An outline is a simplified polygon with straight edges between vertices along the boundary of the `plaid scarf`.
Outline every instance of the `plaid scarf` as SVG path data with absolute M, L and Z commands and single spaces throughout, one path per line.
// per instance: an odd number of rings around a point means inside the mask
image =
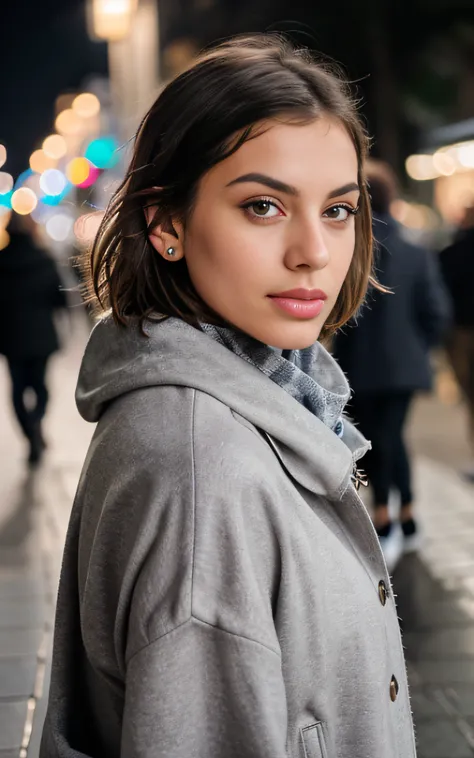
M 339 436 L 343 434 L 343 425 L 342 414 L 350 395 L 349 385 L 340 367 L 324 347 L 318 342 L 307 348 L 300 350 L 279 350 L 266 345 L 243 333 L 229 328 L 219 327 L 208 324 L 200 324 L 203 331 L 215 340 L 249 363 L 257 368 L 299 402 Z

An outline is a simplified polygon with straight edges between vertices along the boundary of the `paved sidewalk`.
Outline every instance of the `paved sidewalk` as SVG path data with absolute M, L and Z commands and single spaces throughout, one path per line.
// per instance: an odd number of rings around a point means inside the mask
M 51 405 L 45 430 L 50 444 L 44 465 L 35 473 L 28 474 L 23 461 L 26 451 L 9 407 L 5 366 L 0 364 L 0 758 L 37 758 L 48 685 L 55 598 L 65 531 L 80 469 L 93 429 L 78 416 L 73 399 L 77 371 L 87 333 L 86 322 L 77 322 L 65 353 L 54 358 L 51 367 Z M 474 758 L 474 489 L 462 482 L 453 468 L 465 464 L 467 449 L 461 408 L 444 406 L 434 399 L 418 400 L 413 416 L 410 435 L 416 458 L 415 472 L 419 514 L 424 530 L 424 546 L 418 555 L 405 556 L 395 572 L 394 582 L 404 634 L 420 758 Z
M 49 675 L 54 609 L 63 543 L 76 482 L 93 428 L 81 419 L 75 409 L 73 398 L 78 365 L 87 333 L 87 322 L 79 315 L 68 338 L 70 344 L 65 352 L 51 360 L 50 373 L 51 406 L 44 432 L 49 444 L 44 463 L 37 471 L 29 472 L 25 466 L 26 446 L 18 432 L 8 400 L 9 384 L 4 363 L 0 362 L 0 699 L 0 758 L 34 758 L 38 755 L 41 726 L 44 716 Z

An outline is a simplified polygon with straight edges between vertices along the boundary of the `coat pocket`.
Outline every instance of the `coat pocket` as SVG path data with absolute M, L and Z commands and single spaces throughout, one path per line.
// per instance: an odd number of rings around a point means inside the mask
M 329 758 L 326 746 L 326 742 L 324 734 L 323 722 L 316 722 L 316 723 L 301 729 L 301 737 L 303 748 L 303 758 Z

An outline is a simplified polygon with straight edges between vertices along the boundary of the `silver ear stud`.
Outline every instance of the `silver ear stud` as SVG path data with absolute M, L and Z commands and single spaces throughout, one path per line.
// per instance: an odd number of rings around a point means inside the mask
M 171 257 L 175 256 L 176 254 L 176 250 L 172 247 L 170 247 L 166 250 L 166 254 Z

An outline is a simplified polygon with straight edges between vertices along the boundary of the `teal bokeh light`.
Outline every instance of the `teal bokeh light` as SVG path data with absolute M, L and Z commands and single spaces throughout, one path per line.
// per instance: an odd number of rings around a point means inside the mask
M 88 146 L 85 153 L 85 157 L 95 166 L 100 169 L 109 169 L 117 165 L 120 159 L 118 151 L 119 146 L 117 140 L 113 137 L 102 137 L 92 141 Z
M 55 206 L 59 205 L 62 201 L 70 192 L 73 186 L 69 181 L 65 188 L 60 194 L 56 195 L 50 195 L 44 194 L 41 198 L 42 203 L 48 206 Z
M 13 191 L 11 191 L 7 193 L 0 194 L 0 206 L 7 207 L 5 208 L 11 209 L 11 200 L 13 193 Z

